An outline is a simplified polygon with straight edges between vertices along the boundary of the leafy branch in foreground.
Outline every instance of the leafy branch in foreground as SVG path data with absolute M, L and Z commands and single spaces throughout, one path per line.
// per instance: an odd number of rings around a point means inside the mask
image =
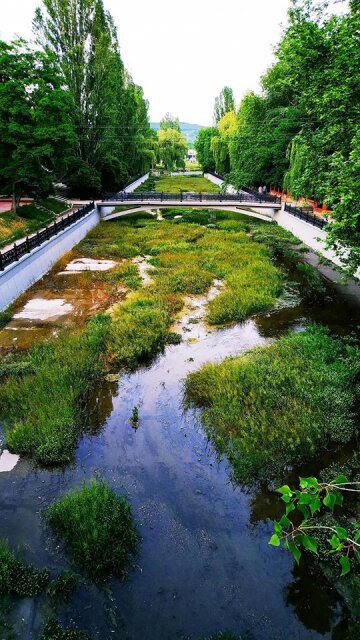
M 299 563 L 303 550 L 318 554 L 318 542 L 315 536 L 317 532 L 328 532 L 326 555 L 333 554 L 338 554 L 342 577 L 351 570 L 351 558 L 360 563 L 360 522 L 355 521 L 350 523 L 349 527 L 323 525 L 316 520 L 316 515 L 323 510 L 333 511 L 335 506 L 343 506 L 343 492 L 360 493 L 360 482 L 350 482 L 345 475 L 340 475 L 330 482 L 320 482 L 314 477 L 300 478 L 300 490 L 293 490 L 286 484 L 277 490 L 285 504 L 285 512 L 279 521 L 273 521 L 273 533 L 268 544 L 278 547 L 283 542 L 286 549 L 290 551 L 297 563 Z

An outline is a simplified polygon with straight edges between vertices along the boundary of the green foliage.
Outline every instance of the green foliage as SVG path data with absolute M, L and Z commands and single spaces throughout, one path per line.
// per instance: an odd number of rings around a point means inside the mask
M 7 544 L 4 540 L 0 539 L 0 595 L 14 595 L 20 597 L 32 597 L 44 591 L 49 582 L 49 574 L 47 570 L 38 570 L 31 566 L 23 564 L 9 549 Z
M 158 145 L 157 150 L 158 160 L 165 169 L 171 171 L 178 169 L 185 169 L 185 155 L 187 151 L 187 142 L 179 130 L 168 128 L 161 128 L 158 132 Z
M 329 3 L 315 0 L 299 0 L 290 7 L 288 24 L 276 49 L 276 62 L 261 78 L 262 92 L 260 96 L 250 92 L 244 96 L 237 112 L 237 127 L 226 136 L 222 135 L 220 124 L 224 114 L 235 110 L 233 104 L 225 108 L 224 95 L 216 100 L 215 109 L 216 135 L 208 134 L 210 141 L 210 161 L 213 157 L 216 169 L 229 175 L 229 180 L 237 189 L 245 186 L 272 185 L 287 189 L 295 199 L 301 196 L 314 199 L 331 207 L 333 222 L 328 239 L 329 244 L 347 264 L 349 274 L 353 274 L 360 265 L 358 182 L 360 155 L 360 111 L 359 88 L 360 49 L 358 39 L 360 24 L 360 14 L 357 0 L 351 3 L 340 16 L 327 11 Z M 199 158 L 203 147 L 199 146 Z
M 214 121 L 216 125 L 227 112 L 235 111 L 235 101 L 233 91 L 229 86 L 225 86 L 215 100 L 214 109 Z
M 165 131 L 169 129 L 175 130 L 176 131 L 180 133 L 181 131 L 180 127 L 179 118 L 173 116 L 168 112 L 160 122 L 160 129 Z
M 0 389 L 1 416 L 6 426 L 6 441 L 9 448 L 18 453 L 31 455 L 35 460 L 44 464 L 56 464 L 67 463 L 72 460 L 80 428 L 81 402 L 92 381 L 100 374 L 101 369 L 100 365 L 105 337 L 108 331 L 109 319 L 99 316 L 89 322 L 86 328 L 70 334 L 64 334 L 55 341 L 45 343 L 33 349 L 29 355 L 29 365 L 35 373 L 7 379 Z
M 295 333 L 281 338 L 273 345 L 254 349 L 242 356 L 226 360 L 219 364 L 208 364 L 188 376 L 185 385 L 187 402 L 203 408 L 202 419 L 218 449 L 226 452 L 238 478 L 244 481 L 251 481 L 258 478 L 267 479 L 279 473 L 285 465 L 296 463 L 311 457 L 316 452 L 332 444 L 348 442 L 356 430 L 355 408 L 359 395 L 357 380 L 359 373 L 359 351 L 343 342 L 330 338 L 322 328 L 312 326 L 302 333 Z
M 73 141 L 73 132 L 70 116 L 71 105 L 68 94 L 63 88 L 63 80 L 52 56 L 47 53 L 31 50 L 24 41 L 17 41 L 10 44 L 0 41 L 0 191 L 12 194 L 14 212 L 19 202 L 22 194 L 46 195 L 52 191 L 55 169 L 62 166 L 69 147 Z
M 212 138 L 218 136 L 218 130 L 214 127 L 207 127 L 199 130 L 197 136 L 195 140 L 194 145 L 197 155 L 197 159 L 201 166 L 204 172 L 211 171 L 215 171 L 215 160 L 211 145 L 212 143 Z
M 52 618 L 46 623 L 39 640 L 91 640 L 90 636 L 87 632 L 78 630 L 73 626 L 65 630 L 61 626 L 59 622 L 54 618 Z
M 42 10 L 37 9 L 34 24 L 38 43 L 52 53 L 64 77 L 67 90 L 71 103 L 71 122 L 76 135 L 70 149 L 70 157 L 66 165 L 66 180 L 77 195 L 89 197 L 98 194 L 101 189 L 113 191 L 124 185 L 130 177 L 146 171 L 150 168 L 155 156 L 155 139 L 148 123 L 147 106 L 141 87 L 135 84 L 123 65 L 115 26 L 112 17 L 105 9 L 101 0 L 76 0 L 70 3 L 66 0 L 44 0 Z
M 137 552 L 138 542 L 138 534 L 134 528 L 130 505 L 125 498 L 116 494 L 105 482 L 92 480 L 88 486 L 84 484 L 81 489 L 67 494 L 58 501 L 51 504 L 47 511 L 47 518 L 50 525 L 56 535 L 61 538 L 73 561 L 83 569 L 87 577 L 96 582 L 102 582 L 107 577 L 112 574 L 124 579 L 127 573 L 131 556 Z
M 360 492 L 360 482 L 350 482 L 346 476 L 340 475 L 330 482 L 321 483 L 314 477 L 300 478 L 300 490 L 291 490 L 287 484 L 277 490 L 285 504 L 285 512 L 279 521 L 274 521 L 273 526 L 274 533 L 269 540 L 269 544 L 278 547 L 283 542 L 286 549 L 290 551 L 297 563 L 299 563 L 303 550 L 319 555 L 318 542 L 316 536 L 318 532 L 327 532 L 327 548 L 326 554 L 336 554 L 340 565 L 342 577 L 350 572 L 352 560 L 357 564 L 360 560 L 360 522 L 354 520 L 348 529 L 338 525 L 329 526 L 318 520 L 322 510 L 328 510 L 332 511 L 337 507 L 341 507 L 343 503 L 344 491 Z

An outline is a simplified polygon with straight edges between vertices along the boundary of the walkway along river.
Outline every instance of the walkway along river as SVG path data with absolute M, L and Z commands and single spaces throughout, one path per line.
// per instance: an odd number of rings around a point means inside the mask
M 346 626 L 348 613 L 338 593 L 307 559 L 295 570 L 290 556 L 267 545 L 271 527 L 269 519 L 276 514 L 277 499 L 265 488 L 247 490 L 233 483 L 226 460 L 219 461 L 199 422 L 196 412 L 184 410 L 182 381 L 188 372 L 196 369 L 209 360 L 216 361 L 268 342 L 288 331 L 300 331 L 307 320 L 324 322 L 336 333 L 351 333 L 360 323 L 360 310 L 329 285 L 322 303 L 313 308 L 301 302 L 301 275 L 283 262 L 292 283 L 285 297 L 273 312 L 221 330 L 208 330 L 201 321 L 206 298 L 190 299 L 176 330 L 182 333 L 183 343 L 167 347 L 152 364 L 122 376 L 118 382 L 103 382 L 93 391 L 88 414 L 87 432 L 80 442 L 75 465 L 61 470 L 35 469 L 29 460 L 21 459 L 12 470 L 0 474 L 0 518 L 2 535 L 23 548 L 25 560 L 55 572 L 68 567 L 66 558 L 42 520 L 41 512 L 52 500 L 88 479 L 98 475 L 107 479 L 112 487 L 129 497 L 142 538 L 137 564 L 124 584 L 112 579 L 108 590 L 83 583 L 79 585 L 73 599 L 59 609 L 60 618 L 68 625 L 72 620 L 81 628 L 90 629 L 93 639 L 172 640 L 188 634 L 196 638 L 226 629 L 256 640 L 329 640 L 337 624 Z M 21 640 L 37 639 L 48 612 L 45 601 L 39 598 L 16 602 L 11 620 Z M 134 405 L 139 409 L 139 427 L 134 430 L 129 421 Z M 315 471 L 331 463 L 337 456 L 329 454 L 315 465 Z

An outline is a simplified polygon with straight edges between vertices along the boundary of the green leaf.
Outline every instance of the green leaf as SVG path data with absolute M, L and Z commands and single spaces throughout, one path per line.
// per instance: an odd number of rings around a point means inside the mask
M 270 539 L 268 543 L 269 545 L 276 546 L 276 547 L 280 546 L 280 540 L 278 535 L 274 534 L 273 534 Z
M 337 534 L 340 540 L 343 541 L 347 540 L 348 535 L 347 530 L 341 527 L 335 527 Z
M 321 509 L 321 503 L 320 498 L 316 495 L 312 497 L 312 500 L 310 504 L 309 505 L 310 510 L 312 515 Z
M 338 537 L 334 534 L 333 534 L 331 538 L 330 537 L 329 542 L 333 549 L 337 550 L 339 547 L 343 547 L 342 546 Z
M 292 526 L 292 524 L 288 517 L 285 515 L 284 514 L 280 520 L 280 525 L 283 527 L 287 528 Z
M 310 512 L 306 505 L 299 504 L 298 507 L 299 511 L 303 514 L 304 518 L 304 521 L 308 520 L 309 516 L 310 518 Z
M 288 505 L 287 503 L 285 510 L 285 514 L 287 515 L 291 512 L 295 510 L 296 507 L 295 506 L 293 503 L 289 503 Z
M 349 573 L 350 569 L 350 562 L 348 557 L 346 556 L 342 556 L 339 561 L 342 569 L 341 573 L 341 577 Z
M 292 495 L 292 492 L 289 486 L 288 485 L 284 485 L 275 491 L 283 495 Z
M 337 476 L 331 483 L 332 484 L 345 484 L 349 482 L 348 478 L 346 476 L 341 474 L 342 475 Z
M 279 523 L 280 522 L 274 521 L 273 524 L 274 533 L 277 534 L 281 534 L 282 532 L 282 528 Z
M 317 542 L 315 538 L 311 536 L 303 535 L 302 542 L 302 546 L 303 544 L 304 548 L 312 552 L 317 554 L 318 552 L 317 546 Z
M 316 478 L 314 477 L 309 477 L 305 478 L 299 477 L 300 483 L 300 487 L 303 489 L 314 489 L 319 490 L 320 486 Z
M 323 504 L 331 510 L 333 510 L 334 507 L 336 503 L 336 499 L 335 495 L 331 493 L 327 493 L 323 500 Z
M 339 492 L 338 491 L 334 491 L 333 494 L 335 497 L 335 504 L 339 506 L 342 506 L 343 502 L 343 495 Z
M 301 557 L 301 552 L 298 548 L 293 542 L 289 542 L 288 545 L 288 547 L 293 557 L 298 565 Z
M 313 497 L 307 493 L 302 493 L 300 496 L 299 501 L 299 505 L 309 505 L 312 501 Z

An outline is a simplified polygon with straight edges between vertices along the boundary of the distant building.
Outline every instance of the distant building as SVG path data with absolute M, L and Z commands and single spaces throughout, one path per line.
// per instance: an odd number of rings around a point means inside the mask
M 196 163 L 196 153 L 195 149 L 189 149 L 187 153 L 187 161 L 194 163 Z

